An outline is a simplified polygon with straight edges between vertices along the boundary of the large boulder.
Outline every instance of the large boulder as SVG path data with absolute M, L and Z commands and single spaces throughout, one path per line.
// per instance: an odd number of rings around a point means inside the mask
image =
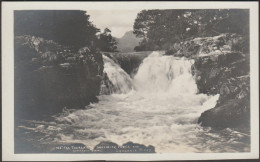
M 224 128 L 228 127 L 230 128 L 234 127 L 239 128 L 249 128 L 250 126 L 250 114 L 249 103 L 250 102 L 238 99 L 230 99 L 224 103 L 202 113 L 200 119 L 199 117 L 198 123 L 201 123 L 202 126 L 208 126 L 221 129 Z
M 208 110 L 201 114 L 201 116 L 198 121 L 203 126 L 210 126 L 216 128 L 236 127 L 240 127 L 249 128 L 250 126 L 250 87 L 249 85 L 250 81 L 249 76 L 242 76 L 244 77 L 239 77 L 230 79 L 225 83 L 223 83 L 220 87 L 219 91 L 220 97 L 218 101 L 216 106 L 213 108 Z

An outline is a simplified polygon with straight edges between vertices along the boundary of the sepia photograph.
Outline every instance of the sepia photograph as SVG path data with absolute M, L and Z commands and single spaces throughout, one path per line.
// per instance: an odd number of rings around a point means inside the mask
M 9 85 L 13 91 L 7 107 L 3 106 L 3 133 L 10 132 L 4 137 L 12 142 L 5 149 L 17 156 L 17 160 L 32 160 L 34 155 L 81 156 L 78 160 L 88 156 L 88 161 L 111 155 L 126 155 L 133 155 L 145 157 L 156 155 L 168 155 L 167 159 L 175 160 L 174 154 L 184 157 L 191 154 L 206 160 L 206 154 L 212 157 L 223 154 L 234 153 L 227 159 L 240 157 L 259 158 L 259 115 L 258 69 L 258 48 L 251 48 L 257 46 L 258 34 L 252 32 L 258 25 L 252 25 L 252 11 L 258 16 L 257 3 L 244 3 L 250 5 L 243 7 L 243 3 L 237 2 L 237 7 L 228 6 L 222 7 L 214 6 L 214 2 L 208 2 L 209 7 L 194 3 L 195 7 L 186 6 L 181 3 L 165 2 L 157 7 L 155 2 L 79 2 L 74 6 L 64 2 L 56 2 L 52 8 L 52 2 L 44 3 L 42 8 L 36 9 L 42 4 L 38 2 L 32 3 L 32 7 L 26 7 L 26 2 L 19 7 L 14 5 L 5 11 L 11 15 L 12 33 L 7 39 L 11 42 L 11 65 L 12 71 L 3 71 L 2 94 Z M 6 80 L 11 72 L 12 82 Z M 3 52 L 2 57 L 10 54 Z M 6 159 L 13 159 L 6 155 Z M 120 7 L 129 4 L 129 7 Z M 186 159 L 192 159 L 191 155 Z

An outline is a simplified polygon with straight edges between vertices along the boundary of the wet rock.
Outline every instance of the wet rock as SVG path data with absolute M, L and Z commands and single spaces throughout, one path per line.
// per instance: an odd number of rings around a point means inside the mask
M 199 93 L 204 93 L 210 95 L 221 94 L 215 107 L 204 112 L 201 116 L 198 121 L 203 126 L 208 126 L 216 128 L 237 127 L 242 127 L 240 126 L 248 127 L 250 119 L 249 117 L 250 107 L 249 105 L 250 101 L 250 75 L 249 66 L 250 68 L 249 59 L 250 61 L 249 52 L 249 38 L 236 34 L 232 34 L 227 33 L 215 37 L 197 38 L 182 43 L 174 44 L 172 51 L 167 51 L 176 57 L 185 57 L 192 58 L 196 61 L 192 67 L 192 73 L 194 76 L 198 89 Z M 187 54 L 190 50 L 192 53 Z
M 249 115 L 250 113 L 250 92 L 249 61 L 242 54 L 234 52 L 228 54 L 218 55 L 218 59 L 214 61 L 211 59 L 207 59 L 207 57 L 203 57 L 195 59 L 194 70 L 195 79 L 200 93 L 205 93 L 211 95 L 220 94 L 220 96 L 216 106 L 213 108 L 203 113 L 202 114 L 198 121 L 203 126 L 210 126 L 215 128 L 238 127 L 249 127 L 249 123 L 250 119 Z
M 103 95 L 108 95 L 113 93 L 116 92 L 116 88 L 113 84 L 109 79 L 107 75 L 108 74 L 104 72 L 103 76 L 102 77 L 100 89 L 100 93 L 98 94 Z
M 193 74 L 196 76 L 195 79 L 200 93 L 205 93 L 211 95 L 220 94 L 219 100 L 215 108 L 209 110 L 203 113 L 199 119 L 199 123 L 203 126 L 209 126 L 219 128 L 249 126 L 249 122 L 250 120 L 249 115 L 250 109 L 249 105 L 250 101 L 250 94 L 249 90 L 250 88 L 249 65 L 249 61 L 243 57 L 243 55 L 236 53 L 230 53 L 228 54 L 218 55 L 218 59 L 214 61 L 205 57 L 195 59 L 194 70 Z
M 208 126 L 216 128 L 221 129 L 229 127 L 229 128 L 236 127 L 246 128 L 250 127 L 250 115 L 249 102 L 244 100 L 238 99 L 230 99 L 225 102 L 220 104 L 214 108 L 213 108 L 202 113 L 200 119 L 199 117 L 198 123 L 201 123 L 202 126 Z

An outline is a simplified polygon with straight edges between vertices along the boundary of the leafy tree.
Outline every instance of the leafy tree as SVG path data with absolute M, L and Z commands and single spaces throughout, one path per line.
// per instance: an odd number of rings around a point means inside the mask
M 115 39 L 115 38 L 112 37 L 111 32 L 108 28 L 105 28 L 103 33 L 99 34 L 98 36 L 98 40 L 96 45 L 98 46 L 101 51 L 111 52 L 115 52 L 117 48 L 117 43 Z
M 198 32 L 205 36 L 210 35 L 217 35 L 221 33 L 235 33 L 245 35 L 249 34 L 249 10 L 233 9 L 227 9 L 215 10 L 211 9 L 213 10 L 196 10 L 196 12 L 193 12 L 193 16 L 190 18 L 196 21 L 197 21 L 197 27 L 199 24 L 199 30 Z
M 86 11 L 72 10 L 44 10 L 40 11 L 28 10 L 21 11 L 15 11 L 14 22 L 15 31 L 15 36 L 22 35 L 30 35 L 44 38 L 49 40 L 53 40 L 61 44 L 66 45 L 72 47 L 76 50 L 84 46 L 91 46 L 95 44 L 102 50 L 108 50 L 113 51 L 115 48 L 115 42 L 111 35 L 111 31 L 106 28 L 105 32 L 99 35 L 100 38 L 97 37 L 97 33 L 101 31 L 93 25 L 89 20 L 90 16 L 86 14 Z M 97 45 L 100 44 L 100 46 Z
M 137 50 L 151 50 L 158 49 L 165 50 L 169 48 L 170 46 L 176 42 L 184 41 L 185 39 L 189 39 L 200 36 L 211 36 L 218 35 L 222 33 L 236 33 L 244 35 L 249 37 L 249 10 L 233 9 L 222 9 L 196 10 L 144 10 L 139 13 L 138 14 L 134 24 L 134 33 L 138 37 L 144 38 L 138 47 L 134 48 Z
M 149 31 L 152 24 L 156 23 L 156 19 L 159 15 L 160 17 L 160 10 L 144 10 L 139 13 L 138 14 L 134 24 L 134 29 L 133 33 L 136 34 L 137 37 L 142 37 L 146 38 L 147 32 Z
M 187 20 L 186 20 L 184 16 L 185 10 L 142 10 L 137 16 L 134 26 L 134 33 L 138 37 L 143 37 L 145 40 L 140 43 L 140 47 L 135 48 L 139 50 L 140 50 L 145 47 L 145 49 L 150 50 L 161 49 L 166 48 L 171 45 L 167 42 L 175 42 L 184 39 L 186 33 L 186 29 L 189 25 Z M 146 41 L 147 45 L 143 45 Z

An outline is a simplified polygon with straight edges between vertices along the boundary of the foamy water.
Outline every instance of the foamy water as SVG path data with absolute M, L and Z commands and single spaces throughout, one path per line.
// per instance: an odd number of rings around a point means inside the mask
M 176 152 L 225 152 L 248 151 L 248 143 L 243 142 L 247 136 L 233 130 L 227 129 L 220 131 L 215 131 L 208 128 L 202 128 L 197 122 L 200 114 L 206 110 L 214 107 L 218 99 L 219 95 L 209 96 L 202 94 L 197 94 L 197 87 L 191 72 L 191 67 L 194 60 L 178 59 L 171 56 L 164 56 L 157 52 L 153 52 L 150 56 L 143 60 L 135 77 L 131 79 L 114 61 L 103 55 L 105 69 L 104 70 L 117 90 L 114 94 L 98 96 L 99 102 L 94 104 L 90 104 L 87 109 L 68 112 L 55 116 L 53 121 L 47 121 L 43 122 L 31 121 L 26 126 L 22 125 L 19 127 L 26 129 L 29 133 L 33 133 L 33 138 L 40 143 L 49 144 L 70 143 L 82 143 L 88 146 L 94 146 L 103 141 L 108 141 L 116 143 L 119 145 L 130 141 L 141 144 L 154 146 L 157 153 Z M 42 134 L 38 137 L 35 132 Z

